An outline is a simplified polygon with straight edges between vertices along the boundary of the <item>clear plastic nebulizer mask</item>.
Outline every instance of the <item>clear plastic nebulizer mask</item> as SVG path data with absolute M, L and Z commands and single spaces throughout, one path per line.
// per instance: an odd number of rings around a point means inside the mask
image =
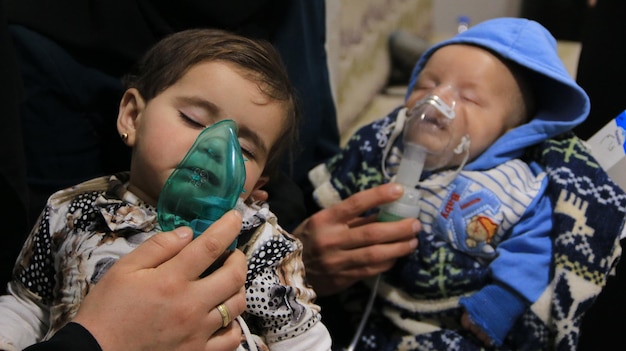
M 420 196 L 417 188 L 423 169 L 434 170 L 442 167 L 450 161 L 456 152 L 452 146 L 453 128 L 453 122 L 456 116 L 454 100 L 447 102 L 436 95 L 431 95 L 417 102 L 406 112 L 407 116 L 403 128 L 403 152 L 399 167 L 394 182 L 401 184 L 404 188 L 403 196 L 395 202 L 383 206 L 378 216 L 378 221 L 393 221 L 405 218 L 417 218 L 420 210 L 419 204 Z
M 246 176 L 243 157 L 237 135 L 238 129 L 237 124 L 231 120 L 222 120 L 203 130 L 183 159 L 172 173 L 166 182 L 161 192 L 157 206 L 159 223 L 163 231 L 169 231 L 181 226 L 188 226 L 192 228 L 194 233 L 194 238 L 198 236 L 225 213 L 235 207 L 243 190 Z M 230 249 L 237 245 L 234 241 Z

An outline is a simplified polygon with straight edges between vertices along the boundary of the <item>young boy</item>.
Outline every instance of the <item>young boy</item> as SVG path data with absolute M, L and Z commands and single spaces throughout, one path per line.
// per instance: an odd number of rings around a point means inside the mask
M 369 282 L 369 290 L 358 284 L 345 295 L 346 309 L 356 323 L 364 313 L 363 298 L 373 289 L 379 298 L 361 338 L 360 349 L 472 349 L 486 345 L 517 349 L 522 345 L 506 338 L 521 314 L 539 298 L 551 280 L 551 257 L 552 202 L 546 194 L 547 179 L 545 169 L 525 155 L 528 148 L 569 130 L 584 120 L 589 110 L 589 101 L 585 93 L 570 76 L 557 55 L 555 39 L 538 23 L 524 19 L 503 18 L 485 21 L 454 37 L 433 46 L 417 61 L 407 93 L 405 105 L 359 130 L 342 152 L 310 172 L 318 203 L 324 208 L 361 190 L 389 181 L 394 181 L 401 155 L 405 158 L 412 144 L 422 143 L 424 172 L 415 174 L 415 194 L 410 186 L 404 191 L 418 198 L 419 218 L 422 223 L 418 249 L 411 255 L 399 261 L 377 281 Z M 417 119 L 425 122 L 418 131 L 409 130 Z M 409 141 L 403 143 L 402 132 Z
M 0 299 L 0 350 L 18 350 L 53 335 L 75 315 L 82 299 L 115 261 L 161 230 L 157 209 L 162 189 L 175 170 L 189 171 L 195 186 L 225 188 L 236 177 L 224 172 L 225 157 L 230 155 L 219 148 L 199 150 L 207 157 L 204 163 L 192 167 L 184 164 L 188 151 L 195 150 L 202 131 L 234 124 L 236 150 L 243 150 L 245 177 L 235 195 L 245 202 L 238 205 L 244 222 L 238 243 L 249 261 L 246 285 L 247 307 L 243 316 L 241 349 L 293 350 L 299 348 L 326 350 L 330 349 L 330 339 L 314 301 L 315 293 L 306 283 L 300 253 L 302 244 L 277 225 L 277 219 L 264 205 L 252 203 L 251 194 L 262 186 L 277 169 L 282 153 L 289 148 L 297 129 L 296 103 L 291 85 L 277 53 L 268 43 L 254 41 L 219 30 L 189 30 L 174 34 L 162 40 L 146 54 L 126 80 L 128 88 L 121 99 L 117 127 L 124 142 L 133 149 L 130 172 L 95 179 L 58 192 L 52 196 L 25 244 L 14 269 L 14 279 L 9 285 L 9 294 Z M 226 328 L 233 320 L 223 303 L 214 314 L 221 317 Z

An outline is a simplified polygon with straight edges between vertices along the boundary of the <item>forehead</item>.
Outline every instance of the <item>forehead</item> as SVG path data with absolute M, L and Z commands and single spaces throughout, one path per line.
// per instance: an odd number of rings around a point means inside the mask
M 479 66 L 484 69 L 489 68 L 494 69 L 502 69 L 507 67 L 502 60 L 490 51 L 484 48 L 472 45 L 464 44 L 450 44 L 442 47 L 433 52 L 430 58 L 426 61 L 424 69 L 436 66 L 444 65 L 448 70 L 458 67 L 475 67 Z M 471 73 L 475 70 L 471 70 L 466 73 Z
M 226 118 L 235 120 L 239 124 L 241 134 L 248 135 L 255 135 L 258 141 L 264 143 L 264 148 L 268 149 L 278 140 L 278 132 L 287 119 L 285 102 L 274 99 L 264 92 L 254 72 L 245 69 L 232 63 L 223 61 L 204 61 L 191 67 L 177 83 L 171 87 L 174 88 L 173 94 L 185 97 L 187 101 L 196 101 L 193 105 L 202 106 L 213 106 L 205 109 L 207 118 L 213 121 Z
M 425 64 L 422 73 L 435 74 L 441 77 L 453 78 L 459 80 L 470 80 L 480 85 L 498 88 L 516 86 L 515 80 L 511 71 L 502 59 L 485 48 L 466 44 L 452 44 L 440 48 L 434 52 Z

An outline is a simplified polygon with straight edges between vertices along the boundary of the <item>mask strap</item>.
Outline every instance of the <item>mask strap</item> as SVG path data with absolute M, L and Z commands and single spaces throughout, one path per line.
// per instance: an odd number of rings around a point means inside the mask
M 383 151 L 383 156 L 381 162 L 381 168 L 386 179 L 390 179 L 391 177 L 388 172 L 386 165 L 386 161 L 393 145 L 398 136 L 402 133 L 404 125 L 406 121 L 406 112 L 409 110 L 406 108 L 402 108 L 398 113 L 396 121 L 387 127 L 389 128 L 393 127 L 393 129 Z
M 469 135 L 464 135 L 461 139 L 460 143 L 455 147 L 454 152 L 456 154 L 460 154 L 465 151 L 464 157 L 461 163 L 454 171 L 447 174 L 443 179 L 443 182 L 446 183 L 450 182 L 457 177 L 462 170 L 466 164 L 468 160 L 470 155 L 469 150 L 470 143 L 470 139 Z M 436 181 L 439 185 L 442 181 L 442 178 L 438 178 Z M 422 183 L 426 184 L 429 182 L 426 180 Z

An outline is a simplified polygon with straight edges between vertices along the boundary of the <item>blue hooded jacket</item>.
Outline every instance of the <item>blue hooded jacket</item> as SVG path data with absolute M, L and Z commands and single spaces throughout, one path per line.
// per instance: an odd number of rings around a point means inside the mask
M 584 121 L 590 110 L 589 98 L 582 88 L 578 86 L 566 69 L 557 53 L 555 38 L 543 26 L 532 20 L 517 18 L 497 18 L 482 22 L 448 40 L 443 41 L 431 47 L 423 54 L 413 70 L 406 97 L 412 92 L 416 79 L 426 63 L 435 51 L 444 46 L 454 44 L 469 44 L 485 48 L 535 73 L 529 77 L 537 101 L 537 113 L 529 122 L 511 130 L 499 139 L 487 150 L 464 168 L 468 170 L 487 169 L 511 159 L 520 157 L 526 148 L 570 130 Z

